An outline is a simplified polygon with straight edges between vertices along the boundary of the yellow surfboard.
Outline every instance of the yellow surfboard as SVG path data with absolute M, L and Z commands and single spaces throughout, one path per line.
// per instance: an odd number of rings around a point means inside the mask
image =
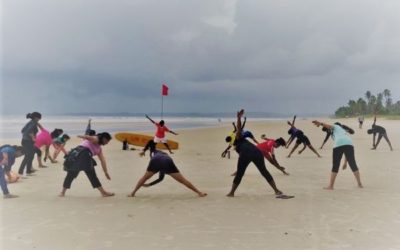
M 149 140 L 153 140 L 155 138 L 152 136 L 132 133 L 126 132 L 120 132 L 115 134 L 115 138 L 119 141 L 124 142 L 125 140 L 129 143 L 127 144 L 138 146 L 145 147 Z M 167 140 L 167 143 L 171 150 L 175 150 L 179 148 L 179 143 L 175 141 L 171 140 Z M 156 149 L 167 149 L 165 145 L 162 143 L 158 143 L 156 147 L 158 148 Z

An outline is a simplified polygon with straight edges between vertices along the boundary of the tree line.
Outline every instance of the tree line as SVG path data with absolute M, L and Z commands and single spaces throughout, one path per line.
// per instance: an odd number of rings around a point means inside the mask
M 370 92 L 372 91 L 366 91 L 364 98 L 360 98 L 357 100 L 349 100 L 348 104 L 347 106 L 343 106 L 337 109 L 335 113 L 336 117 L 347 117 L 363 115 L 372 115 L 376 114 L 381 115 L 400 115 L 400 100 L 394 103 L 392 98 L 391 91 L 386 88 L 384 91 L 375 95 Z

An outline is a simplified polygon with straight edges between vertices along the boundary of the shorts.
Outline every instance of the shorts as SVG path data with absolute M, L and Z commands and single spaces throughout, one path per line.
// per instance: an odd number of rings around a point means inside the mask
M 299 136 L 296 142 L 296 144 L 303 144 L 307 146 L 310 146 L 311 144 L 311 143 L 307 136 L 303 135 L 302 135 L 300 136 Z
M 166 137 L 160 138 L 156 136 L 154 138 L 154 142 L 157 143 L 167 143 L 167 141 Z
M 162 172 L 166 174 L 179 173 L 179 171 L 172 159 L 163 157 L 158 157 L 156 156 L 151 159 L 147 169 L 148 172 L 154 172 L 152 173 Z

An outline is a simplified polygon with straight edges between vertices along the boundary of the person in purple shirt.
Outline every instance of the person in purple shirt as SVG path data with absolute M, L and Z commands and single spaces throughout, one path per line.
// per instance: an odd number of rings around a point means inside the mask
M 290 158 L 294 151 L 298 148 L 300 144 L 303 144 L 303 148 L 297 153 L 300 154 L 306 149 L 307 146 L 311 151 L 313 151 L 318 157 L 322 157 L 319 154 L 312 145 L 308 137 L 300 130 L 296 128 L 294 124 L 295 124 L 296 117 L 295 115 L 292 122 L 289 121 L 287 122 L 290 127 L 289 131 L 288 129 L 288 135 L 289 133 L 290 137 L 287 142 L 286 148 L 288 148 L 295 138 L 297 138 L 295 146 L 293 148 L 287 157 Z
M 108 172 L 106 161 L 104 155 L 102 151 L 102 146 L 107 145 L 111 139 L 111 135 L 105 131 L 104 133 L 100 133 L 95 136 L 83 135 L 85 136 L 77 136 L 85 140 L 77 147 L 69 152 L 69 155 L 76 155 L 76 157 L 72 164 L 66 169 L 67 173 L 63 184 L 63 188 L 59 196 L 64 198 L 66 191 L 70 188 L 73 181 L 78 175 L 80 171 L 84 171 L 92 185 L 92 187 L 98 189 L 103 197 L 114 196 L 114 193 L 109 192 L 104 189 L 97 176 L 95 170 L 96 163 L 93 157 L 96 156 L 100 159 L 101 165 L 105 175 L 108 180 L 112 180 Z M 66 161 L 70 158 L 67 155 Z M 63 166 L 66 166 L 66 162 L 65 161 Z

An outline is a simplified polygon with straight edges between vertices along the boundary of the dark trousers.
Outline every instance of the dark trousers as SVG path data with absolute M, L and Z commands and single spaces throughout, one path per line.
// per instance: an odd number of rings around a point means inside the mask
M 20 175 L 24 175 L 23 174 L 26 166 L 27 171 L 25 172 L 30 173 L 31 173 L 32 169 L 32 165 L 34 157 L 35 151 L 34 142 L 29 140 L 22 140 L 22 142 L 21 143 L 25 154 L 24 155 L 23 161 L 22 161 L 18 172 Z
M 354 172 L 358 171 L 358 168 L 355 160 L 354 147 L 351 145 L 345 145 L 333 149 L 333 163 L 332 172 L 337 173 L 338 173 L 340 165 L 341 160 L 343 155 L 344 154 L 352 171 Z
M 264 158 L 261 152 L 257 149 L 256 150 L 258 151 L 252 150 L 250 151 L 244 150 L 244 152 L 241 152 L 239 156 L 237 168 L 237 172 L 233 182 L 237 185 L 239 185 L 249 164 L 252 162 L 254 163 L 263 177 L 269 182 L 273 181 L 273 177 L 271 175 L 268 171 L 265 164 Z
M 102 186 L 97 176 L 94 168 L 88 168 L 90 169 L 83 170 L 86 174 L 93 188 L 98 188 Z M 74 179 L 78 176 L 80 171 L 68 171 L 63 184 L 63 187 L 69 190 Z

